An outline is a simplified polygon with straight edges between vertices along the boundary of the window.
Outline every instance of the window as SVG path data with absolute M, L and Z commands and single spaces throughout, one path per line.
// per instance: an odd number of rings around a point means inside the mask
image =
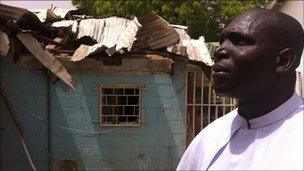
M 194 137 L 205 127 L 213 121 L 218 118 L 236 108 L 236 100 L 231 98 L 223 97 L 216 94 L 211 85 L 211 80 L 200 70 L 189 70 L 187 76 L 187 144 L 189 144 Z
M 103 126 L 139 126 L 141 118 L 141 98 L 142 90 L 140 85 L 119 85 L 100 85 L 100 125 Z

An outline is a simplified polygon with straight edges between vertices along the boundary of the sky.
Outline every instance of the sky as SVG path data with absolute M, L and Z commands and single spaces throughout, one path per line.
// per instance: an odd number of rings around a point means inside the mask
M 39 0 L 31 1 L 26 1 L 28 0 L 22 1 L 23 0 L 16 1 L 8 0 L 10 1 L 5 0 L 1 0 L 1 3 L 4 4 L 18 7 L 28 9 L 45 9 L 51 5 L 52 4 L 58 7 L 65 9 L 74 9 L 76 8 L 72 5 L 71 0 L 66 0 L 48 1 L 37 1 Z

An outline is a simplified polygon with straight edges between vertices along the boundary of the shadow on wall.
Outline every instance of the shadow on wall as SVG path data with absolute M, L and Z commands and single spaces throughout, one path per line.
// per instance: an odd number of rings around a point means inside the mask
M 47 119 L 47 110 L 46 106 L 47 102 L 46 93 L 46 76 L 44 72 L 40 71 L 30 71 L 16 65 L 0 58 L 1 80 L 1 87 L 5 92 L 17 117 L 20 122 L 25 134 L 25 139 L 28 149 L 36 167 L 39 170 L 48 170 L 48 147 L 47 143 L 48 139 L 47 132 L 47 125 L 45 122 Z M 10 113 L 8 111 L 2 97 L 0 100 L 0 113 L 1 121 L 0 119 L 1 135 L 1 166 L 0 170 L 32 170 L 27 159 L 19 137 L 17 133 L 17 130 Z
M 82 134 L 84 124 L 79 116 L 81 111 L 78 104 L 77 106 L 75 103 L 80 101 L 76 96 L 71 94 L 74 90 L 70 90 L 70 88 L 58 82 L 50 85 L 50 97 L 51 129 L 50 133 L 51 141 L 52 170 L 68 170 L 79 169 L 83 170 L 83 163 L 82 158 L 83 146 L 78 142 L 78 138 L 80 134 Z

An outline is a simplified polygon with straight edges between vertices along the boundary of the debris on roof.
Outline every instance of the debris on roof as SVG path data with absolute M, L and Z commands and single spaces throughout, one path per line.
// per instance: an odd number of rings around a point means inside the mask
M 186 47 L 187 47 L 187 52 L 189 60 L 196 61 L 201 61 L 207 65 L 211 66 L 213 65 L 213 61 L 212 61 L 210 56 L 208 52 L 208 50 L 205 44 L 205 40 L 203 36 L 202 36 L 197 40 L 192 39 L 190 40 L 182 40 L 182 44 Z
M 179 35 L 180 41 L 174 45 L 170 46 L 167 47 L 167 51 L 170 52 L 183 56 L 188 57 L 189 60 L 198 62 L 202 62 L 209 66 L 213 66 L 213 61 L 212 61 L 205 43 L 205 39 L 202 35 L 198 40 L 192 39 L 190 37 L 186 32 L 186 27 L 184 27 L 176 25 L 172 25 L 175 29 L 176 31 Z
M 137 39 L 134 43 L 134 48 L 137 49 L 158 49 L 165 48 L 178 42 L 179 40 L 179 35 L 171 25 L 166 21 L 155 13 L 154 12 L 150 12 L 139 18 L 139 22 L 141 23 L 142 27 L 137 34 Z
M 109 18 L 101 19 L 89 19 L 81 20 L 79 25 L 79 29 L 77 37 L 80 38 L 84 36 L 88 36 L 97 41 L 98 43 L 92 46 L 82 45 L 76 50 L 71 60 L 74 61 L 78 61 L 92 54 L 105 50 L 108 55 L 111 56 L 117 52 L 122 53 L 125 51 L 123 49 L 131 50 L 133 43 L 136 39 L 137 32 L 141 26 L 136 17 L 132 21 L 124 18 L 112 17 Z
M 60 20 L 61 18 L 55 14 L 49 9 L 44 9 L 40 10 L 29 10 L 32 12 L 36 15 L 41 22 L 52 22 Z
M 67 71 L 65 67 L 46 50 L 43 49 L 38 41 L 29 33 L 18 33 L 17 36 L 18 38 L 33 55 L 35 57 L 47 68 L 51 71 L 68 85 L 75 90 L 74 81 L 73 83 L 72 78 L 70 75 Z
M 3 23 L 1 29 L 1 55 L 6 56 L 10 48 L 9 45 L 20 46 L 12 48 L 17 52 L 11 53 L 15 56 L 28 51 L 43 64 L 43 66 L 50 70 L 72 88 L 75 88 L 71 77 L 65 67 L 57 60 L 58 56 L 64 56 L 71 63 L 84 60 L 86 58 L 91 58 L 100 59 L 105 58 L 114 60 L 118 56 L 122 58 L 131 54 L 142 53 L 163 54 L 167 57 L 171 55 L 171 59 L 178 60 L 189 61 L 195 64 L 209 66 L 213 64 L 205 44 L 203 36 L 197 40 L 192 40 L 186 31 L 187 26 L 172 25 L 156 14 L 151 12 L 137 18 L 130 19 L 114 16 L 106 18 L 96 18 L 88 17 L 84 15 L 80 17 L 77 10 L 65 10 L 52 6 L 44 10 L 32 13 L 28 10 L 0 4 L 0 23 Z M 13 60 L 18 63 L 19 56 Z M 15 37 L 13 42 L 10 43 L 11 37 Z
M 53 12 L 56 16 L 58 16 L 62 19 L 66 17 L 66 15 L 72 10 L 70 9 L 63 9 L 56 6 L 52 4 L 51 4 L 49 8 L 48 9 Z
M 3 21 L 7 21 L 9 20 L 14 21 L 18 21 L 24 14 L 28 12 L 26 9 L 19 8 L 15 7 L 2 4 L 0 4 L 0 12 L 1 10 L 0 16 L 0 20 Z
M 52 5 L 46 9 L 39 10 L 33 9 L 28 10 L 32 12 L 39 18 L 39 20 L 42 22 L 52 22 L 60 20 L 65 18 L 67 14 L 71 11 L 70 9 L 66 9 L 58 8 L 57 6 L 53 5 Z
M 70 27 L 72 31 L 72 32 L 76 34 L 77 33 L 78 25 L 78 21 L 76 20 L 61 20 L 63 21 L 59 21 L 53 22 L 51 26 L 54 27 L 60 28 L 61 27 Z
M 2 56 L 6 56 L 9 50 L 10 46 L 10 41 L 8 36 L 4 31 L 3 33 L 0 29 L 0 55 Z

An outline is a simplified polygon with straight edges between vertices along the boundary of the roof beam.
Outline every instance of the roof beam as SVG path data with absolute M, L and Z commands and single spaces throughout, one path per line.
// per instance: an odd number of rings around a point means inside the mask
M 33 55 L 36 58 L 47 68 L 68 85 L 75 90 L 76 90 L 75 85 L 70 75 L 67 71 L 65 67 L 52 55 L 46 50 L 42 48 L 40 43 L 29 33 L 18 33 L 17 36 L 18 38 Z

